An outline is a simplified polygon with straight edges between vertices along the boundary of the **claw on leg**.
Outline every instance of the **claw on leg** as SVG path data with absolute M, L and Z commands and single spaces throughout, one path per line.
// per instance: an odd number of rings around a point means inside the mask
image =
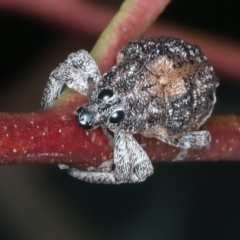
M 47 108 L 51 106 L 55 100 L 59 97 L 64 86 L 64 82 L 60 81 L 57 81 L 51 74 L 48 81 L 46 86 L 44 90 L 40 105 L 42 110 Z
M 187 155 L 189 150 L 190 149 L 185 148 L 181 148 L 179 153 L 178 154 L 172 161 L 174 162 L 183 160 Z
M 68 171 L 68 172 L 71 176 L 80 180 L 86 181 L 87 182 L 96 183 L 113 184 L 117 184 L 114 174 L 115 173 L 107 172 L 95 172 L 81 171 L 77 169 L 73 168 L 70 168 Z M 121 183 L 120 181 L 119 183 Z

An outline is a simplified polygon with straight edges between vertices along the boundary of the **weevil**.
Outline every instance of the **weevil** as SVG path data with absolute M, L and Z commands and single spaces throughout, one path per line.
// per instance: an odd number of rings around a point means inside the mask
M 182 149 L 207 147 L 211 140 L 210 132 L 203 130 L 198 130 L 211 114 L 216 100 L 215 92 L 219 83 L 212 66 L 199 47 L 172 37 L 160 37 L 128 42 L 118 53 L 116 63 L 109 71 L 101 75 L 97 65 L 88 52 L 84 50 L 73 53 L 51 73 L 49 80 L 43 94 L 41 105 L 44 110 L 53 104 L 54 100 L 58 98 L 64 85 L 76 90 L 88 97 L 89 103 L 76 109 L 76 120 L 80 127 L 87 129 L 92 129 L 101 126 L 114 149 L 114 157 L 97 168 L 90 168 L 84 171 L 70 167 L 69 172 L 73 177 L 90 182 L 116 184 L 141 182 L 154 173 L 153 166 L 148 156 L 132 135 L 141 134 L 146 137 L 154 137 L 164 142 Z M 114 133 L 114 138 L 109 134 L 108 130 Z

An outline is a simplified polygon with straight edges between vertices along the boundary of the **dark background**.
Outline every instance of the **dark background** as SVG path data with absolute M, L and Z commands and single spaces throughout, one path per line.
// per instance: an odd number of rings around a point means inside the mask
M 113 186 L 98 185 L 85 183 L 72 178 L 54 166 L 0 166 L 0 239 L 66 239 L 70 240 L 79 239 L 164 239 L 192 240 L 199 239 L 240 239 L 240 163 L 233 162 L 203 163 L 162 163 L 154 164 L 155 174 L 145 182 L 140 184 Z M 89 36 L 77 36 L 56 28 L 52 25 L 21 15 L 0 11 L 0 62 L 1 66 L 0 111 L 17 112 L 38 111 L 41 95 L 50 71 L 71 52 L 83 48 L 90 50 L 96 40 Z M 238 0 L 225 3 L 215 0 L 209 1 L 173 0 L 161 17 L 166 20 L 182 24 L 213 34 L 238 41 L 240 37 Z M 217 93 L 218 100 L 214 114 L 236 114 L 240 113 L 239 105 L 240 101 L 239 85 L 227 76 L 219 76 L 221 83 Z M 102 1 L 103 3 L 117 8 L 118 1 Z

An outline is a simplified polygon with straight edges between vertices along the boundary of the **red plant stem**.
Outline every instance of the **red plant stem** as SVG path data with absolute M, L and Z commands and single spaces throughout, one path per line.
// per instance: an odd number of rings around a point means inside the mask
M 77 124 L 76 118 L 74 113 L 78 106 L 87 102 L 87 98 L 72 90 L 69 89 L 70 93 L 64 93 L 55 106 L 48 110 L 40 112 L 22 114 L 0 113 L 0 161 L 2 164 L 39 163 L 67 163 L 83 167 L 88 166 L 96 166 L 101 161 L 108 160 L 111 156 L 111 150 L 108 144 L 108 140 L 104 137 L 100 128 L 90 132 L 80 128 Z
M 78 93 L 71 90 L 70 97 L 65 98 L 65 96 L 61 97 L 57 105 L 50 109 L 52 110 L 28 114 L 20 114 L 0 113 L 0 164 L 16 164 L 43 163 L 48 164 L 59 163 L 66 164 L 83 168 L 90 166 L 97 166 L 106 160 L 111 158 L 113 153 L 106 138 L 103 134 L 101 128 L 90 131 L 86 131 L 78 126 L 73 113 L 78 106 L 86 102 L 88 100 Z M 230 116 L 216 116 L 211 118 L 202 128 L 211 132 L 212 140 L 209 148 L 200 150 L 191 149 L 184 161 L 198 160 L 203 161 L 232 160 L 236 160 L 240 159 L 240 117 L 232 115 Z M 168 145 L 154 138 L 145 138 L 140 135 L 135 136 L 144 149 L 145 149 L 152 160 L 156 162 L 173 160 L 181 150 Z

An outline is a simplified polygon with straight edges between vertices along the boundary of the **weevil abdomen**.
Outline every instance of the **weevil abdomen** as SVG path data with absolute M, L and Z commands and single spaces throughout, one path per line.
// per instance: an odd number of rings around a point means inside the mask
M 118 99 L 118 105 L 122 106 L 125 112 L 125 118 L 117 126 L 111 125 L 110 128 L 131 133 L 139 133 L 148 134 L 158 128 L 168 136 L 178 136 L 199 128 L 210 115 L 212 111 L 215 101 L 215 92 L 218 85 L 218 80 L 209 62 L 198 46 L 187 43 L 180 39 L 160 37 L 162 38 L 153 38 L 130 42 L 120 51 L 117 57 L 117 65 L 113 67 L 110 71 L 103 75 L 98 84 L 99 91 L 106 88 L 112 89 Z

